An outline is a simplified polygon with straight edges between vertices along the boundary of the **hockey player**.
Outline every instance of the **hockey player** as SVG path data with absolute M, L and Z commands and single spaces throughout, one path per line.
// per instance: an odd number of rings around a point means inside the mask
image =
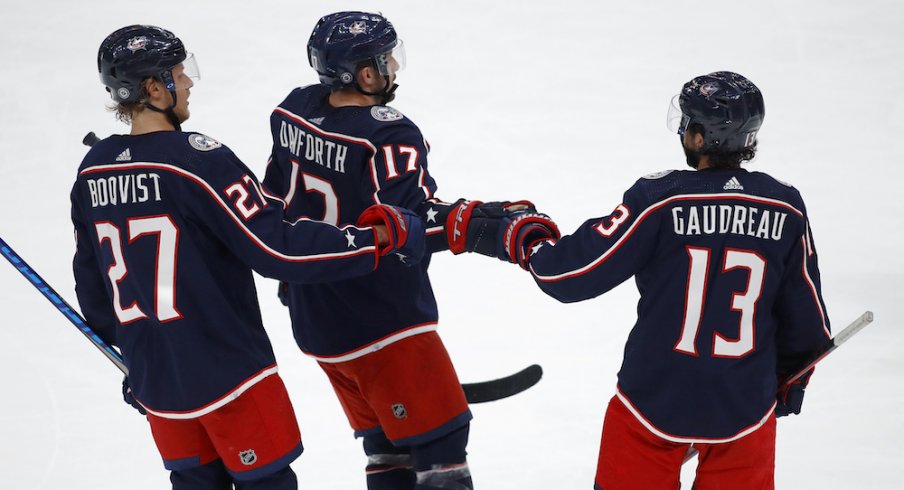
M 318 72 L 321 84 L 294 89 L 270 116 L 273 148 L 264 183 L 266 189 L 277 194 L 284 200 L 287 221 L 306 216 L 342 226 L 354 221 L 358 213 L 376 203 L 387 203 L 419 211 L 428 225 L 428 250 L 476 251 L 493 256 L 480 248 L 480 231 L 494 236 L 505 231 L 499 228 L 500 218 L 534 210 L 529 203 L 458 201 L 448 204 L 433 198 L 437 187 L 427 168 L 428 145 L 415 123 L 387 104 L 394 98 L 396 73 L 405 66 L 405 49 L 391 23 L 382 15 L 362 12 L 339 12 L 325 16 L 316 24 L 308 43 L 309 64 Z M 332 384 L 357 438 L 361 436 L 368 461 L 366 473 L 369 490 L 473 488 L 466 453 L 471 414 L 449 356 L 437 332 L 437 307 L 427 272 L 429 258 L 414 266 L 406 268 L 407 256 L 398 255 L 382 262 L 381 268 L 370 275 L 322 284 L 290 284 L 282 294 L 290 310 L 295 337 L 301 350 L 318 361 Z
M 804 387 L 810 375 L 777 396 L 777 380 L 830 338 L 830 326 L 821 294 L 817 256 L 804 204 L 798 190 L 763 173 L 744 170 L 740 164 L 754 158 L 765 107 L 760 90 L 743 76 L 729 72 L 717 72 L 691 79 L 673 102 L 670 120 L 679 135 L 689 165 L 697 171 L 666 171 L 639 178 L 610 215 L 585 221 L 572 235 L 521 244 L 530 271 L 542 291 L 565 303 L 595 298 L 634 275 L 641 295 L 637 321 L 627 341 L 616 393 L 606 411 L 595 489 L 678 489 L 682 459 L 691 446 L 700 451 L 695 489 L 773 489 L 776 417 L 800 412 Z
M 408 264 L 415 264 L 424 251 L 423 224 L 412 212 L 380 204 L 362 210 L 357 226 L 341 226 L 303 219 L 285 224 L 280 203 L 266 199 L 255 176 L 226 146 L 200 133 L 182 132 L 180 126 L 189 117 L 188 100 L 198 70 L 193 57 L 171 32 L 154 26 L 134 25 L 117 30 L 104 40 L 97 55 L 100 78 L 115 102 L 118 116 L 132 127 L 129 135 L 115 135 L 96 143 L 83 159 L 70 197 L 78 247 L 74 260 L 76 291 L 84 316 L 103 340 L 120 348 L 130 375 L 124 383 L 124 398 L 145 414 L 175 490 L 274 489 L 296 489 L 296 476 L 288 465 L 303 451 L 298 426 L 262 323 L 251 272 L 300 283 L 351 278 L 376 269 L 379 258 L 395 252 L 406 255 Z

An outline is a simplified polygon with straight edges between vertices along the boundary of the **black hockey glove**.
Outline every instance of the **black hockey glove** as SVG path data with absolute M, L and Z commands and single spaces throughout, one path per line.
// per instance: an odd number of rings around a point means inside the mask
M 508 201 L 485 202 L 458 200 L 446 219 L 445 229 L 450 251 L 454 254 L 459 254 L 465 252 L 474 252 L 508 261 L 507 257 L 500 253 L 500 233 L 504 233 L 505 228 L 514 217 L 526 213 L 537 213 L 536 209 L 532 202 L 524 200 L 512 202 Z
M 416 213 L 404 208 L 382 204 L 369 206 L 359 217 L 356 226 L 362 226 L 385 225 L 388 235 L 388 242 L 384 245 L 378 244 L 379 256 L 382 257 L 392 253 L 405 265 L 409 267 L 419 262 L 424 256 L 426 252 L 424 223 Z
M 142 415 L 146 415 L 147 413 L 143 406 L 134 398 L 131 388 L 129 384 L 128 376 L 124 376 L 122 384 L 122 393 L 124 402 L 130 405 Z
M 777 403 L 775 411 L 776 417 L 781 417 L 793 414 L 800 414 L 806 386 L 815 369 L 815 367 L 799 378 L 793 383 L 782 388 L 777 395 Z

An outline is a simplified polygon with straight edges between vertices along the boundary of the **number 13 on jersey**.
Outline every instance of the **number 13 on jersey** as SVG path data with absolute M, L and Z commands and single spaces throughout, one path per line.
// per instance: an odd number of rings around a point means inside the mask
M 724 260 L 721 270 L 721 274 L 737 269 L 746 270 L 748 274 L 746 291 L 732 293 L 730 310 L 740 312 L 740 321 L 738 329 L 738 337 L 734 339 L 727 338 L 715 331 L 712 339 L 706 339 L 706 345 L 712 345 L 712 357 L 741 358 L 755 349 L 755 310 L 762 291 L 766 264 L 765 259 L 755 252 L 746 250 L 726 248 L 724 252 Z M 689 264 L 685 303 L 685 312 L 680 337 L 674 350 L 693 356 L 698 356 L 697 339 L 703 313 L 707 287 L 710 280 L 708 272 L 712 253 L 712 249 L 687 246 Z M 724 332 L 731 325 L 719 326 Z

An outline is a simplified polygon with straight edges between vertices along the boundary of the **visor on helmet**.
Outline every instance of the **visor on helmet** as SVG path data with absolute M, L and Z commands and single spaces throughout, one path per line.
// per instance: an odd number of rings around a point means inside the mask
M 195 82 L 200 80 L 200 72 L 195 58 L 193 53 L 188 53 L 186 59 L 178 66 L 182 65 L 182 71 L 178 74 L 172 74 L 174 87 L 166 87 L 169 89 L 181 90 L 193 87 L 194 83 Z
M 690 122 L 690 117 L 683 113 L 680 107 L 680 95 L 675 95 L 672 99 L 668 110 L 667 119 L 667 128 L 672 132 L 681 135 L 685 133 Z
M 199 81 L 201 77 L 199 68 L 195 57 L 193 53 L 188 53 L 186 59 L 182 62 L 183 68 L 183 73 L 189 78 L 193 81 Z
M 406 53 L 403 41 L 399 39 L 395 47 L 390 51 L 376 56 L 375 61 L 377 67 L 380 73 L 385 76 L 390 76 L 404 69 L 406 65 Z

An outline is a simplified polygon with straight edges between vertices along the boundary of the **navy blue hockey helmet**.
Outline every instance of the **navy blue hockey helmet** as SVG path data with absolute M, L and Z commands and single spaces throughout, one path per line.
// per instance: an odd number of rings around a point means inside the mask
M 682 135 L 692 123 L 702 125 L 704 133 L 704 145 L 701 151 L 716 150 L 726 152 L 734 152 L 755 146 L 757 133 L 763 121 L 765 112 L 763 98 L 761 92 L 750 80 L 734 72 L 720 71 L 697 77 L 686 83 L 680 94 L 673 99 L 668 118 L 669 129 Z
M 354 85 L 357 81 L 357 73 L 363 63 L 372 63 L 382 75 L 388 76 L 404 68 L 405 59 L 403 46 L 392 24 L 380 14 L 355 11 L 345 11 L 327 15 L 321 18 L 314 28 L 308 43 L 308 61 L 318 74 L 321 83 L 333 88 L 342 88 Z
M 133 25 L 119 29 L 108 36 L 101 44 L 98 54 L 98 69 L 101 81 L 116 103 L 137 102 L 141 97 L 141 83 L 149 77 L 156 78 L 162 81 L 168 90 L 174 91 L 176 87 L 171 72 L 172 68 L 182 63 L 190 56 L 187 52 L 181 40 L 171 32 L 162 28 L 148 25 Z

